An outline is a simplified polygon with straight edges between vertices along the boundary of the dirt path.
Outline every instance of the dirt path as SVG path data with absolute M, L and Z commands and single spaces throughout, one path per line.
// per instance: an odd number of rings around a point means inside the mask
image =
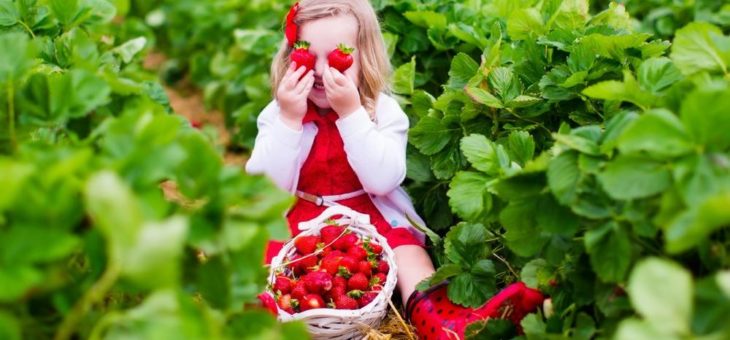
M 208 110 L 205 106 L 202 91 L 184 80 L 174 86 L 163 86 L 169 98 L 171 106 L 176 113 L 185 117 L 196 125 L 200 125 L 201 128 L 208 126 L 212 127 L 216 130 L 217 139 L 216 146 L 222 150 L 226 150 L 224 154 L 224 164 L 243 167 L 248 158 L 247 155 L 234 153 L 228 151 L 231 139 L 231 135 L 225 124 L 223 113 L 217 110 Z M 144 67 L 149 70 L 158 70 L 166 58 L 162 53 L 151 52 L 146 58 L 144 62 Z

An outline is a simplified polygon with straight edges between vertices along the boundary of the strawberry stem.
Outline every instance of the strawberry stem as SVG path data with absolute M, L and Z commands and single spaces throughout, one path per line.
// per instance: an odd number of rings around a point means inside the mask
M 342 43 L 338 45 L 338 49 L 344 54 L 351 54 L 353 51 L 354 53 L 355 48 L 348 47 L 346 44 Z
M 306 41 L 300 40 L 295 43 L 294 46 L 295 49 L 308 49 L 311 45 L 310 43 Z

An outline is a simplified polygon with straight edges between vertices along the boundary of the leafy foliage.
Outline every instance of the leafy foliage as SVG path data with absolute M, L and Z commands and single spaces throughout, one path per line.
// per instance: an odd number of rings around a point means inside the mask
M 640 31 L 624 6 L 611 4 L 593 13 L 587 1 L 520 1 L 454 2 L 380 1 L 385 27 L 398 38 L 393 60 L 417 64 L 412 87 L 401 85 L 396 89 L 412 121 L 408 158 L 418 170 L 408 172 L 410 191 L 431 228 L 445 236 L 434 257 L 441 262 L 437 274 L 422 284 L 421 289 L 457 274 L 470 262 L 494 261 L 497 285 L 520 279 L 552 296 L 552 311 L 526 318 L 522 325 L 528 338 L 612 335 L 621 321 L 636 312 L 650 320 L 641 300 L 646 293 L 626 287 L 630 272 L 648 255 L 667 256 L 691 271 L 687 277 L 712 275 L 730 264 L 727 216 L 724 207 L 730 181 L 730 150 L 726 140 L 728 81 L 726 36 L 722 28 L 707 22 L 694 22 L 671 32 L 673 43 Z M 671 334 L 727 336 L 727 329 L 711 321 L 712 315 L 699 314 L 686 303 L 671 310 L 682 314 L 682 328 Z M 457 260 L 448 256 L 457 231 L 465 225 L 483 226 L 490 245 Z M 480 305 L 496 285 L 492 282 L 450 299 L 466 305 Z M 632 335 L 649 338 L 654 333 L 630 320 L 625 322 Z M 473 337 L 488 336 L 498 331 L 482 327 Z M 726 299 L 716 299 L 711 310 L 726 309 Z M 689 320 L 710 325 L 699 332 Z M 657 284 L 658 279 L 639 279 Z M 449 204 L 452 215 L 442 209 Z
M 264 288 L 266 271 L 262 266 L 265 242 L 273 235 L 282 238 L 289 232 L 281 215 L 292 199 L 264 178 L 245 176 L 240 169 L 225 167 L 212 142 L 171 111 L 164 92 L 154 76 L 142 70 L 139 59 L 147 43 L 145 35 L 123 40 L 132 31 L 112 22 L 124 2 L 100 0 L 65 1 L 0 0 L 0 95 L 0 185 L 4 186 L 0 196 L 0 339 L 40 338 L 155 338 L 162 337 L 191 338 L 300 338 L 308 335 L 301 324 L 280 325 L 268 314 L 246 306 Z

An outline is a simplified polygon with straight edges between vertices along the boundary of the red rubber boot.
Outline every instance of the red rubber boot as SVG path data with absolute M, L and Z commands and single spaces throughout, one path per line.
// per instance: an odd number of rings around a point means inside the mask
M 506 318 L 513 322 L 521 332 L 519 324 L 524 316 L 534 311 L 542 304 L 544 297 L 539 291 L 526 287 L 521 281 L 507 287 L 488 300 L 486 304 L 475 309 L 454 304 L 448 299 L 446 291 L 446 283 L 435 286 L 424 292 L 415 291 L 409 298 L 406 305 L 406 316 L 416 329 L 420 339 L 427 340 L 444 340 L 463 339 L 466 326 L 471 323 L 480 320 L 485 320 L 491 318 Z

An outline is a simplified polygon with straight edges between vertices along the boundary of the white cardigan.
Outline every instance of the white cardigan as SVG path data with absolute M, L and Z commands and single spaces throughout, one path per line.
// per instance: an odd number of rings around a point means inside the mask
M 393 227 L 405 227 L 424 243 L 425 235 L 411 225 L 406 218 L 406 214 L 419 224 L 426 225 L 416 213 L 409 196 L 400 186 L 406 175 L 406 151 L 409 122 L 408 118 L 394 98 L 382 93 L 378 98 L 376 110 L 377 123 L 371 121 L 368 112 L 362 107 L 344 119 L 337 119 L 336 124 L 342 137 L 348 161 L 359 179 L 364 189 L 370 196 L 374 204 Z M 278 103 L 274 100 L 266 106 L 257 119 L 258 133 L 251 156 L 246 165 L 246 171 L 251 174 L 265 174 L 275 182 L 277 186 L 293 194 L 297 190 L 300 170 L 310 152 L 317 130 L 315 123 L 306 123 L 300 131 L 294 130 L 281 121 Z

